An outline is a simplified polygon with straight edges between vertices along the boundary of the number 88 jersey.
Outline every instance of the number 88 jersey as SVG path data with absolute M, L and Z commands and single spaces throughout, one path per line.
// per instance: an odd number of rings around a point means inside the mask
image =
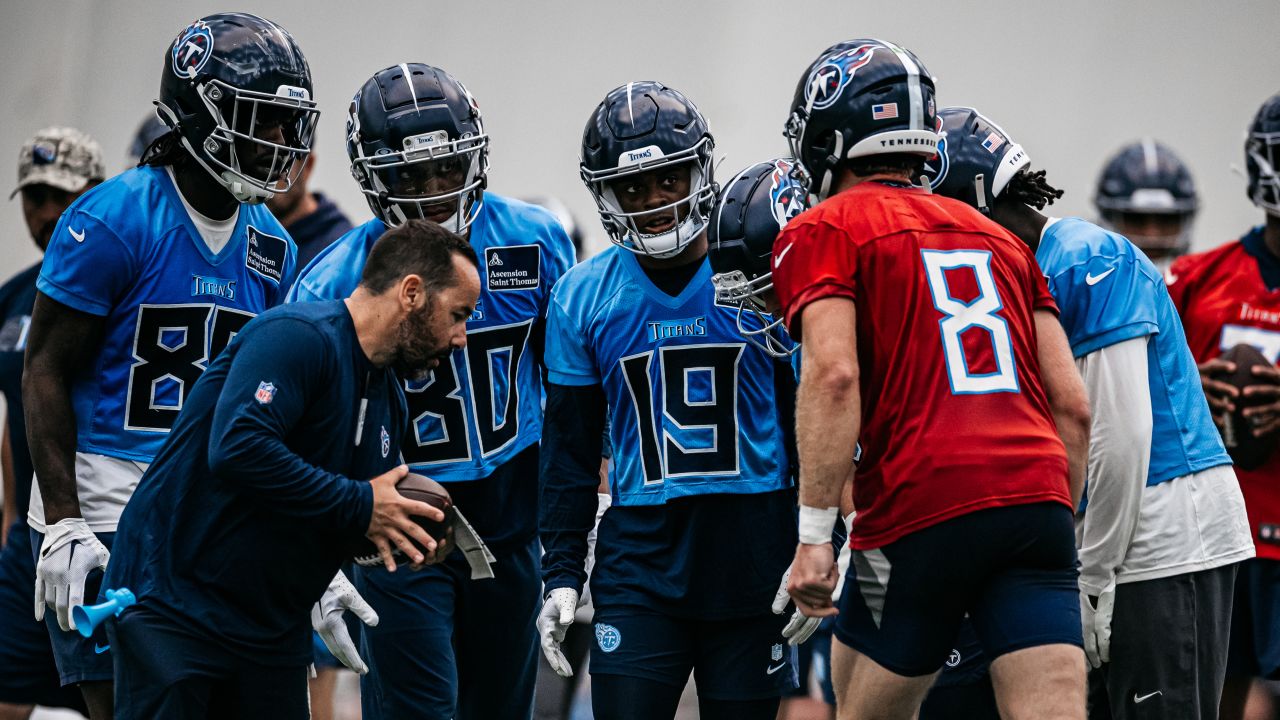
M 793 220 L 775 241 L 773 280 L 793 338 L 804 331 L 798 323 L 804 306 L 822 298 L 842 297 L 854 300 L 862 401 L 861 459 L 853 492 L 858 514 L 851 535 L 854 549 L 878 548 L 910 532 L 983 508 L 1047 501 L 1069 502 L 1065 451 L 1056 430 L 1041 377 L 1034 310 L 1058 311 L 1032 253 L 1024 243 L 967 205 L 917 189 L 871 181 L 842 192 Z
M 139 167 L 112 178 L 79 198 L 62 216 L 54 232 L 36 286 L 41 293 L 63 305 L 104 319 L 104 338 L 94 366 L 83 369 L 71 391 L 77 421 L 77 451 L 149 463 L 161 447 L 191 388 L 216 356 L 252 317 L 282 302 L 295 273 L 296 246 L 265 205 L 241 204 L 230 237 L 216 253 L 205 243 L 165 167 Z M 82 505 L 88 503 L 81 488 Z
M 791 485 L 789 454 L 781 421 L 776 374 L 781 363 L 745 341 L 736 326 L 737 308 L 715 305 L 709 262 L 705 259 L 680 296 L 671 297 L 653 285 L 631 253 L 615 246 L 570 270 L 553 292 L 548 321 L 546 361 L 549 381 L 561 385 L 602 385 L 610 410 L 610 437 L 614 452 L 609 484 L 617 505 L 658 505 L 677 497 L 706 494 L 757 494 L 782 489 Z M 791 375 L 790 364 L 780 366 Z

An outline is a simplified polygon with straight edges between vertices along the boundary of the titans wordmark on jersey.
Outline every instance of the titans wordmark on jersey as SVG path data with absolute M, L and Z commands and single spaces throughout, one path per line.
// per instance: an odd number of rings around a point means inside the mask
M 73 384 L 72 399 L 77 421 L 77 451 L 149 463 L 160 448 L 189 391 L 211 361 L 253 316 L 283 301 L 294 274 L 296 247 L 265 205 L 241 205 L 231 238 L 215 255 L 199 234 L 165 168 L 141 167 L 112 178 L 78 199 L 59 220 L 37 283 L 40 292 L 64 305 L 105 319 L 104 341 L 94 366 L 85 368 Z
M 472 481 L 489 476 L 496 468 L 540 439 L 543 397 L 538 347 L 551 288 L 572 263 L 573 246 L 553 215 L 542 208 L 486 192 L 483 205 L 468 237 L 480 260 L 481 294 L 475 311 L 467 326 L 467 347 L 454 353 L 422 381 L 405 383 L 413 433 L 402 445 L 408 465 L 442 482 Z M 302 272 L 289 301 L 329 300 L 346 297 L 356 288 L 371 247 L 388 228 L 375 218 L 351 230 L 314 259 Z
M 609 487 L 620 505 L 657 505 L 677 497 L 714 493 L 753 494 L 783 489 L 790 484 L 788 453 L 778 413 L 775 374 L 779 362 L 744 341 L 736 327 L 736 309 L 714 304 L 709 262 L 705 261 L 679 297 L 668 296 L 652 284 L 631 253 L 615 247 L 572 269 L 554 291 L 547 332 L 547 363 L 550 382 L 562 385 L 602 384 L 611 413 L 610 437 L 614 452 Z

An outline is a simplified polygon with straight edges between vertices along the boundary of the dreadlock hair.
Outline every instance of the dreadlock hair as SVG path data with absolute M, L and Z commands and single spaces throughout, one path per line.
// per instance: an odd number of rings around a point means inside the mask
M 1011 178 L 1003 192 L 1004 196 L 1040 210 L 1044 208 L 1063 196 L 1063 190 L 1057 189 L 1047 183 L 1045 170 L 1031 171 L 1028 167 L 1024 167 Z
M 177 166 L 186 160 L 189 156 L 181 141 L 181 137 L 177 130 L 171 129 L 158 137 L 150 143 L 144 151 L 137 166 Z

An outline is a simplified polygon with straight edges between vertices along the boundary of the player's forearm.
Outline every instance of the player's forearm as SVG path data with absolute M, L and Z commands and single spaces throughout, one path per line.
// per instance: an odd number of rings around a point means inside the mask
M 860 395 L 856 368 L 846 365 L 834 367 L 820 367 L 806 358 L 798 394 L 797 413 L 797 440 L 800 462 L 800 504 L 818 508 L 841 507 L 842 489 L 853 465 L 855 443 L 859 433 L 860 417 Z
M 1084 487 L 1088 458 L 1088 447 L 1091 421 L 1088 397 L 1075 364 L 1065 335 L 1056 315 L 1046 310 L 1036 310 L 1035 315 L 1039 360 L 1042 378 L 1058 433 L 1065 447 L 1068 464 L 1069 492 L 1073 508 L 1078 507 Z
M 542 443 L 540 478 L 540 534 L 544 550 L 542 565 L 545 591 L 567 586 L 580 592 L 587 577 L 588 536 L 594 527 L 598 505 L 599 467 L 604 426 L 603 393 L 599 386 L 575 387 L 548 384 Z
M 1150 460 L 1153 423 L 1148 380 L 1147 355 L 1147 336 L 1106 347 L 1077 360 L 1092 408 L 1092 431 L 1089 449 L 1088 478 L 1088 507 L 1078 527 L 1081 588 L 1096 596 L 1113 579 L 1128 550 L 1138 523 Z
M 46 524 L 56 523 L 65 518 L 81 516 L 75 473 L 75 458 L 77 439 L 77 426 L 70 394 L 70 381 L 61 377 L 42 363 L 29 356 L 23 379 L 23 390 L 28 440 L 34 470 L 43 503 Z

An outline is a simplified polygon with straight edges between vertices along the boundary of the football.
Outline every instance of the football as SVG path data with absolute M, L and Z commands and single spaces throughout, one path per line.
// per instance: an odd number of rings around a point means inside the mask
M 1228 415 L 1222 429 L 1223 441 L 1236 465 L 1247 470 L 1257 469 L 1267 460 L 1275 444 L 1275 432 L 1261 437 L 1254 436 L 1248 419 L 1242 413 L 1246 407 L 1267 402 L 1263 399 L 1249 400 L 1242 395 L 1236 404 L 1236 411 Z M 1252 368 L 1257 365 L 1270 365 L 1269 361 L 1254 346 L 1242 343 L 1231 348 L 1220 357 L 1236 364 L 1235 372 L 1222 375 L 1218 378 L 1242 391 L 1249 385 L 1263 384 L 1262 380 L 1253 375 Z
M 451 498 L 447 490 L 439 483 L 425 476 L 411 472 L 396 484 L 397 491 L 406 498 L 423 502 L 442 510 L 445 514 L 444 522 L 439 522 L 422 517 L 414 517 L 417 524 L 438 541 L 442 540 L 453 515 L 453 507 Z M 378 566 L 382 564 L 381 558 L 372 542 L 364 538 L 353 558 L 356 563 L 363 566 Z M 393 548 L 393 558 L 399 562 L 406 559 L 404 553 L 397 548 Z

